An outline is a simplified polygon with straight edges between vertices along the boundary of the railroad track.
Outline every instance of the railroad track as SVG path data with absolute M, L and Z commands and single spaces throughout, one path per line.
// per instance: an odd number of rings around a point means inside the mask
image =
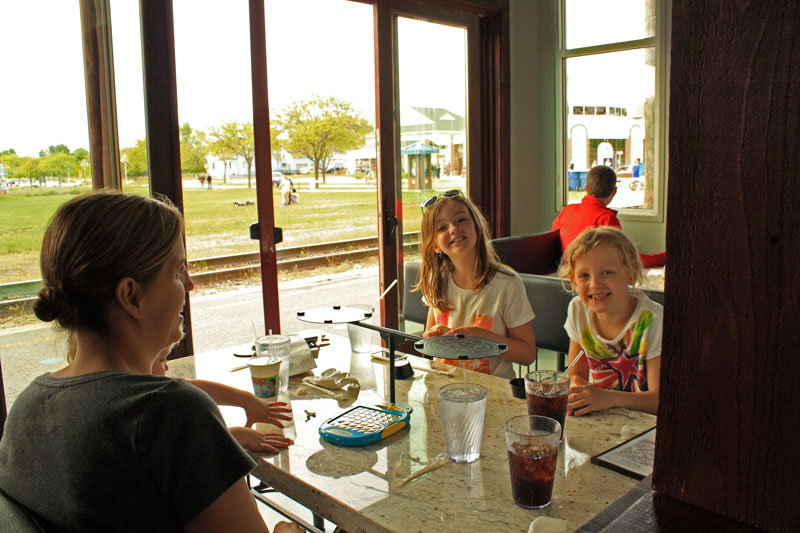
M 277 264 L 278 272 L 297 271 L 330 266 L 347 262 L 356 262 L 377 258 L 378 248 L 378 237 L 369 237 L 356 239 L 292 247 L 281 248 L 277 250 Z M 246 278 L 260 273 L 260 256 L 258 252 L 244 253 L 196 259 L 188 262 L 189 271 L 195 285 L 199 286 L 229 280 Z M 13 312 L 29 308 L 41 287 L 41 280 L 31 280 L 17 283 L 0 284 L 0 316 Z M 416 250 L 418 246 L 419 232 L 404 233 L 405 251 Z

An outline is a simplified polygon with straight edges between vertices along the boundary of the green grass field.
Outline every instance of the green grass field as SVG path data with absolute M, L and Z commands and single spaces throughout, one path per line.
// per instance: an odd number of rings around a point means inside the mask
M 328 190 L 324 188 L 314 192 L 300 189 L 301 203 L 282 208 L 279 190 L 272 190 L 275 209 L 275 225 L 283 228 L 284 238 L 283 247 L 350 239 L 377 235 L 377 196 L 374 184 L 348 190 Z M 81 187 L 45 188 L 14 188 L 6 195 L 0 196 L 0 236 L 0 284 L 40 278 L 38 259 L 43 234 L 49 219 L 61 204 L 76 196 L 90 191 L 90 186 Z M 184 196 L 188 257 L 194 259 L 258 250 L 257 242 L 249 238 L 249 225 L 257 220 L 256 205 L 237 207 L 234 202 L 256 201 L 256 190 L 244 187 L 226 188 L 218 185 L 212 190 L 184 189 Z M 430 191 L 418 192 L 404 192 L 404 231 L 418 231 L 421 219 L 420 201 L 431 195 Z M 123 187 L 124 192 L 145 195 L 150 194 L 147 185 L 142 183 L 132 183 Z

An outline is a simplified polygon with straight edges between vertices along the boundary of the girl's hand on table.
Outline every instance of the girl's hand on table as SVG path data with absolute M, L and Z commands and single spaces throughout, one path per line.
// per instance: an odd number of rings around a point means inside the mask
M 571 386 L 568 399 L 567 412 L 570 415 L 581 416 L 596 411 L 601 411 L 613 407 L 610 393 L 614 391 L 608 391 L 593 384 L 585 383 L 587 384 L 578 384 Z
M 286 402 L 270 401 L 251 395 L 247 404 L 243 406 L 247 417 L 246 427 L 252 427 L 254 423 L 265 423 L 274 425 L 278 427 L 284 427 L 280 420 L 292 420 L 292 410 L 287 406 Z
M 445 335 L 452 336 L 459 334 L 462 334 L 466 336 L 479 337 L 487 337 L 488 330 L 487 329 L 475 326 L 464 326 L 460 327 L 454 328 L 448 331 Z
M 447 333 L 450 329 L 449 327 L 442 325 L 435 325 L 423 332 L 423 338 L 428 338 L 432 337 L 441 336 Z
M 229 430 L 236 440 L 241 446 L 250 451 L 260 453 L 278 453 L 280 449 L 287 448 L 292 442 L 292 440 L 279 434 L 271 433 L 263 434 L 253 429 L 246 427 L 234 427 Z

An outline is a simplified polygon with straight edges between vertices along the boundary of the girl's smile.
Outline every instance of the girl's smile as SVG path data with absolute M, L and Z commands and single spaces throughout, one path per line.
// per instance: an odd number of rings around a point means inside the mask
M 575 261 L 575 272 L 572 283 L 581 299 L 591 311 L 598 313 L 624 314 L 629 306 L 629 299 L 628 286 L 632 282 L 624 267 L 620 252 L 611 246 L 599 246 L 589 250 Z

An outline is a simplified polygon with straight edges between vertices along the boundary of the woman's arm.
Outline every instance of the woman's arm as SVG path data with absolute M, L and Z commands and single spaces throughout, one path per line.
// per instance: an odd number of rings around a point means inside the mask
M 658 410 L 659 398 L 660 356 L 645 360 L 647 374 L 648 392 L 631 392 L 607 390 L 592 384 L 571 386 L 568 407 L 568 411 L 577 416 L 614 407 L 621 407 L 640 411 L 656 415 Z
M 532 325 L 532 320 L 519 326 L 512 328 L 508 328 L 508 336 L 503 336 L 489 330 L 475 326 L 460 327 L 449 330 L 445 335 L 449 336 L 461 333 L 468 336 L 488 338 L 507 344 L 508 350 L 500 356 L 510 361 L 522 365 L 528 365 L 533 363 L 536 358 L 536 352 L 535 337 Z
M 197 532 L 201 533 L 223 531 L 259 532 L 270 533 L 258 509 L 257 505 L 248 488 L 243 478 L 235 482 L 235 483 L 206 508 L 199 513 L 186 524 L 184 531 L 193 533 Z M 274 529 L 275 533 L 290 532 L 302 533 L 303 529 L 295 523 L 279 522 Z
M 193 379 L 188 381 L 205 392 L 219 405 L 237 406 L 245 409 L 247 417 L 246 427 L 250 427 L 255 423 L 261 422 L 283 427 L 281 420 L 291 420 L 292 411 L 285 402 L 269 402 L 256 396 L 249 392 L 212 381 Z

